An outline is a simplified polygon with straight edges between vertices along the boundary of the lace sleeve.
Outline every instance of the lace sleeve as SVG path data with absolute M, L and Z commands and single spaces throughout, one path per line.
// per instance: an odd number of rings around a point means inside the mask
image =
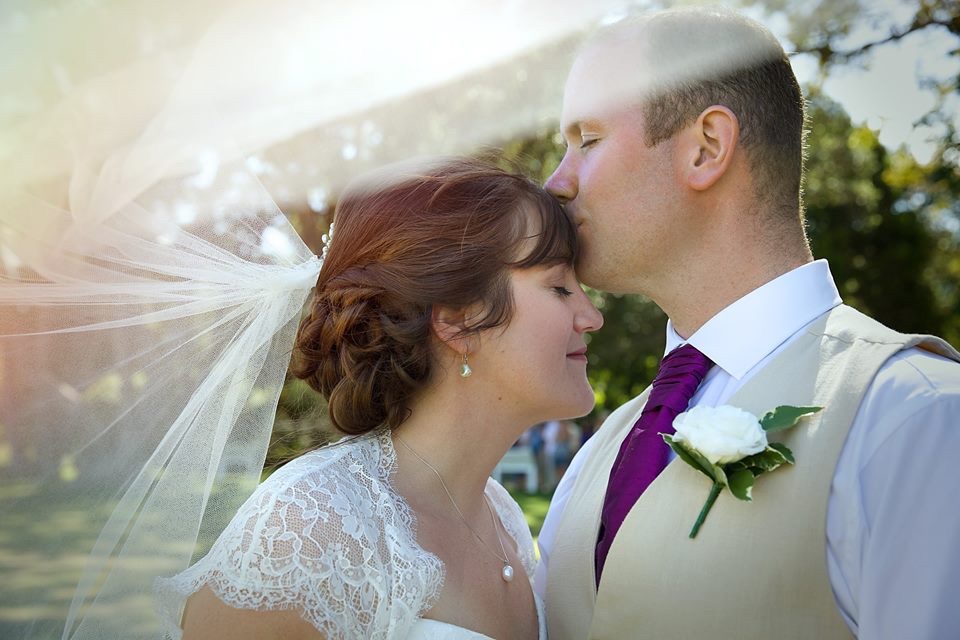
M 405 507 L 387 490 L 361 451 L 354 451 L 329 464 L 318 464 L 307 455 L 277 472 L 247 501 L 207 555 L 195 565 L 175 577 L 157 582 L 162 613 L 174 638 L 179 636 L 179 613 L 186 598 L 206 584 L 221 600 L 235 608 L 259 610 L 295 609 L 328 638 L 374 638 L 403 637 L 418 615 L 433 603 L 442 585 L 442 567 L 438 559 L 416 546 Z
M 519 557 L 528 576 L 532 580 L 537 563 L 532 536 L 525 516 L 519 505 L 501 484 L 491 478 L 487 481 L 486 492 L 501 519 L 506 530 L 516 542 Z

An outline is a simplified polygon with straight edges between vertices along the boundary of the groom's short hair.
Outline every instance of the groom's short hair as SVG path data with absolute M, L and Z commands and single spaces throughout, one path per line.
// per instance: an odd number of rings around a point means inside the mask
M 708 8 L 691 8 L 658 12 L 607 27 L 599 34 L 602 40 L 640 39 L 642 58 L 654 80 L 639 97 L 645 124 L 645 140 L 650 147 L 669 139 L 696 119 L 705 108 L 717 104 L 728 107 L 737 116 L 740 127 L 739 144 L 745 149 L 754 182 L 754 191 L 761 203 L 794 216 L 801 210 L 800 195 L 804 161 L 805 115 L 804 99 L 786 53 L 771 32 L 758 23 L 732 10 Z

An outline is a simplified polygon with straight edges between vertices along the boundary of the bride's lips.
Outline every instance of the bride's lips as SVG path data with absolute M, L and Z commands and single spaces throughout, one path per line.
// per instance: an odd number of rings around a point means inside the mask
M 571 352 L 566 355 L 567 358 L 578 360 L 585 362 L 587 361 L 587 348 L 585 347 L 578 350 Z

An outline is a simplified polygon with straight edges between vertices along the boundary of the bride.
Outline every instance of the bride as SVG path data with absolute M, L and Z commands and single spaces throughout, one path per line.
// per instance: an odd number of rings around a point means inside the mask
M 513 442 L 533 423 L 587 414 L 595 402 L 585 374 L 585 334 L 601 327 L 602 318 L 581 289 L 575 275 L 576 231 L 558 203 L 530 181 L 474 160 L 456 158 L 353 186 L 341 197 L 335 215 L 336 232 L 327 247 L 308 313 L 297 334 L 292 372 L 327 397 L 330 421 L 347 436 L 335 444 L 303 454 L 272 474 L 243 505 L 206 556 L 178 575 L 158 581 L 157 589 L 170 636 L 185 638 L 545 638 L 545 629 L 530 585 L 536 556 L 522 510 L 489 474 Z

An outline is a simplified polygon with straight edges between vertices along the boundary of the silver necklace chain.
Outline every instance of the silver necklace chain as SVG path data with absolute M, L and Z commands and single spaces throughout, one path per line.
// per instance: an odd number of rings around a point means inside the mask
M 425 459 L 399 436 L 394 434 L 395 438 L 412 454 L 422 463 L 435 474 L 461 521 L 476 538 L 486 550 L 503 563 L 501 575 L 504 581 L 509 582 L 513 580 L 514 570 L 510 564 L 494 513 L 485 491 L 483 496 L 502 552 L 502 556 L 487 544 L 479 534 L 468 522 L 449 490 L 439 471 Z

